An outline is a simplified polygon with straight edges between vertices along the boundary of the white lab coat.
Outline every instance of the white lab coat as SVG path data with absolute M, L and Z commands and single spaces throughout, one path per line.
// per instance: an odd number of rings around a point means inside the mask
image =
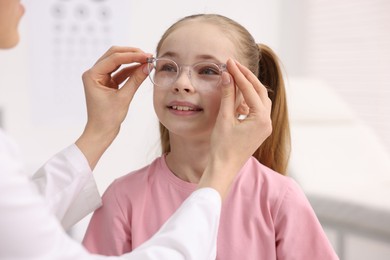
M 119 257 L 107 257 L 91 255 L 77 242 L 68 237 L 61 225 L 66 228 L 70 227 L 101 204 L 100 197 L 92 174 L 85 158 L 77 146 L 72 145 L 60 152 L 45 164 L 34 176 L 32 181 L 23 171 L 16 147 L 0 128 L 0 260 L 25 259 L 53 260 L 60 259 L 84 260 L 93 259 L 167 259 L 171 260 L 180 259 L 216 259 L 216 242 L 221 206 L 221 198 L 215 190 L 208 188 L 204 188 L 194 192 L 160 230 L 149 240 L 129 254 Z

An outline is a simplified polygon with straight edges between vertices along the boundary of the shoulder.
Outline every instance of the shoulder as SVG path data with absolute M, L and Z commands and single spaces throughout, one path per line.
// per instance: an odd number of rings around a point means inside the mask
M 249 162 L 251 168 L 256 170 L 251 173 L 257 175 L 258 181 L 262 185 L 258 188 L 260 191 L 261 202 L 267 202 L 270 206 L 270 210 L 276 224 L 283 222 L 287 219 L 298 219 L 308 221 L 308 220 L 317 222 L 315 214 L 310 203 L 300 185 L 291 177 L 282 175 L 263 165 L 254 158 Z
M 277 207 L 278 211 L 278 215 L 285 214 L 289 213 L 289 214 L 293 213 L 302 214 L 305 212 L 309 214 L 314 216 L 313 210 L 305 194 L 297 182 L 291 178 L 290 178 L 284 189 L 279 199 Z
M 253 157 L 251 157 L 244 166 L 241 171 L 239 178 L 248 182 L 254 182 L 258 184 L 263 189 L 267 189 L 271 192 L 275 192 L 279 196 L 286 192 L 288 189 L 296 187 L 296 183 L 291 177 L 283 175 L 262 164 L 256 159 Z
M 237 183 L 241 186 L 245 185 L 245 189 L 253 190 L 251 192 L 259 191 L 261 196 L 261 200 L 267 200 L 272 205 L 277 208 L 280 207 L 283 202 L 292 201 L 300 202 L 305 199 L 305 196 L 298 184 L 292 177 L 283 175 L 258 162 L 258 160 L 253 157 L 251 157 L 244 166 L 240 174 Z

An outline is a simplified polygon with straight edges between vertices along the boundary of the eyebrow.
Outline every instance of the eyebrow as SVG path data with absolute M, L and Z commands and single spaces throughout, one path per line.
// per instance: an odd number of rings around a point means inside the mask
M 169 51 L 164 53 L 163 54 L 158 56 L 157 58 L 165 57 L 169 57 L 174 58 L 178 56 L 176 53 Z
M 214 56 L 213 55 L 205 54 L 200 54 L 202 55 L 198 55 L 194 58 L 201 60 L 212 60 L 217 62 L 218 63 L 222 63 L 221 61 Z M 177 58 L 179 55 L 177 53 L 170 51 L 168 51 L 159 56 L 158 58 L 165 57 L 173 58 Z

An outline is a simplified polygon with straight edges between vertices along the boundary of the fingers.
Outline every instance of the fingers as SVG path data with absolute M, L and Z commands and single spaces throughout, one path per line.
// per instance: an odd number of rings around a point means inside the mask
M 118 69 L 121 65 L 135 63 L 144 63 L 146 62 L 146 58 L 150 56 L 150 54 L 143 53 L 125 52 L 114 52 L 116 53 L 112 53 L 99 61 L 92 67 L 91 71 L 99 75 L 107 75 L 112 73 Z
M 229 73 L 223 71 L 222 76 L 222 97 L 220 107 L 219 114 L 225 118 L 231 116 L 233 117 L 235 115 L 234 111 L 235 99 L 235 94 L 234 83 L 232 78 Z
M 126 67 L 115 73 L 116 74 L 112 76 L 112 80 L 114 81 L 116 85 L 120 85 L 122 83 L 134 73 L 134 71 L 141 65 L 135 65 Z
M 125 95 L 129 95 L 132 97 L 136 91 L 142 83 L 146 78 L 148 74 L 147 67 L 147 63 L 142 65 L 132 69 L 134 69 L 134 70 L 131 76 L 119 91 L 123 93 L 125 93 Z
M 268 91 L 267 89 L 252 72 L 246 67 L 236 61 L 236 64 L 237 66 L 245 76 L 252 84 L 255 90 L 260 96 L 260 97 L 262 100 L 264 102 L 269 99 L 268 96 Z
M 95 64 L 99 62 L 109 56 L 113 54 L 114 53 L 123 53 L 127 52 L 132 53 L 145 53 L 141 49 L 133 47 L 121 46 L 112 46 L 111 48 L 106 51 L 106 53 L 105 53 L 99 58 Z
M 229 72 L 231 73 L 234 78 L 236 84 L 242 93 L 245 100 L 251 112 L 258 111 L 262 110 L 264 107 L 269 105 L 271 101 L 268 97 L 267 90 L 257 78 L 249 69 L 235 61 L 229 59 L 227 63 Z
M 127 79 L 132 77 L 132 73 L 140 66 L 140 64 L 146 63 L 147 57 L 151 57 L 151 54 L 146 53 L 141 50 L 137 48 L 129 47 L 120 47 L 114 46 L 109 49 L 95 64 L 94 66 L 83 74 L 83 82 L 90 82 L 86 85 L 97 84 L 101 86 L 116 89 L 118 89 L 120 84 L 121 84 Z M 140 74 L 138 75 L 142 75 L 142 78 L 136 77 L 132 82 L 134 83 L 141 83 L 145 79 L 144 75 Z M 130 66 L 126 67 L 117 72 L 116 72 L 121 66 L 126 64 L 130 64 Z M 112 74 L 116 71 L 115 75 Z
M 147 72 L 142 73 L 142 64 L 146 63 L 147 57 L 151 57 L 151 54 L 146 53 L 137 48 L 129 47 L 111 47 L 96 63 L 92 68 L 83 73 L 83 80 L 85 88 L 91 88 L 95 86 L 105 87 L 114 89 L 118 89 L 120 84 L 121 84 L 130 78 L 126 84 L 126 87 L 123 92 L 129 91 L 126 89 L 132 86 L 136 90 L 146 77 Z M 121 66 L 126 64 L 130 64 L 130 66 L 125 67 L 118 71 L 117 71 Z

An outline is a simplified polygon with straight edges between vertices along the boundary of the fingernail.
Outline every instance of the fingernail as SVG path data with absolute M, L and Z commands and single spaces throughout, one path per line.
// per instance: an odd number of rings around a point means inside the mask
M 149 74 L 148 64 L 144 64 L 146 65 L 143 65 L 143 67 L 142 71 L 147 75 Z
M 222 75 L 222 83 L 223 85 L 227 85 L 230 84 L 231 80 L 230 78 L 230 74 L 226 72 L 223 72 Z

